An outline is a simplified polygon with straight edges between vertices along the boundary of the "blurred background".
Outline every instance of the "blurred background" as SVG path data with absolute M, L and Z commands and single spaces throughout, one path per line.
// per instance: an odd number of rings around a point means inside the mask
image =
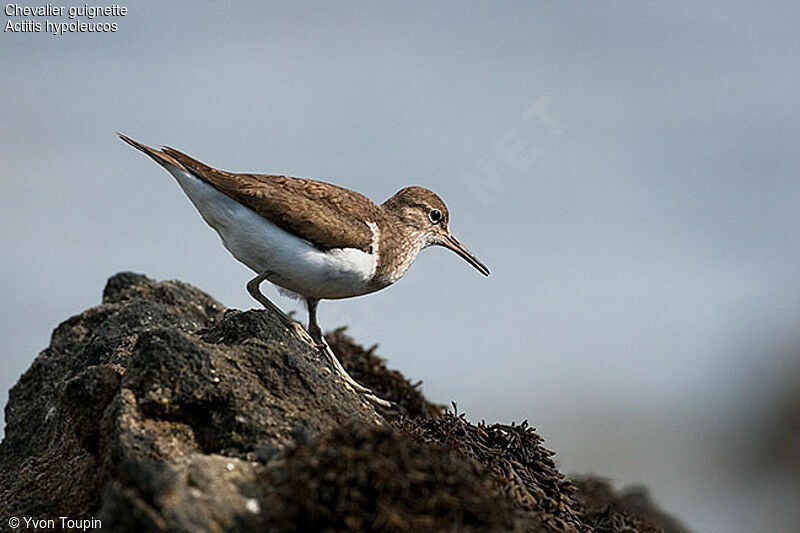
M 796 2 L 669 2 L 524 2 L 346 3 L 178 2 L 129 4 L 115 34 L 4 33 L 0 38 L 2 101 L 0 108 L 1 227 L 0 403 L 61 320 L 99 303 L 105 279 L 119 270 L 135 270 L 155 278 L 187 280 L 233 308 L 256 307 L 243 288 L 252 273 L 231 258 L 167 173 L 115 137 L 117 129 L 149 144 L 170 144 L 224 170 L 281 172 L 333 181 L 382 201 L 404 185 L 420 184 L 438 191 L 452 210 L 452 229 L 493 271 L 488 280 L 444 248 L 425 251 L 402 282 L 368 297 L 321 304 L 320 323 L 329 328 L 343 325 L 362 344 L 380 343 L 379 352 L 440 403 L 455 401 L 471 420 L 529 420 L 556 451 L 562 471 L 606 475 L 618 487 L 641 482 L 664 508 L 698 531 L 797 531 L 800 526 L 800 139 L 800 8 Z M 268 290 L 284 309 L 297 305 Z

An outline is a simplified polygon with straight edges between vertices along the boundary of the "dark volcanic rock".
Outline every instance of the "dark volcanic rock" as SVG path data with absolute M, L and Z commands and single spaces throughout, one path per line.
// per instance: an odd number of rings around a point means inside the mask
M 229 311 L 197 289 L 178 281 L 155 282 L 139 274 L 123 273 L 110 278 L 103 293 L 103 304 L 65 321 L 54 331 L 50 346 L 40 354 L 9 393 L 5 438 L 0 445 L 0 516 L 99 518 L 105 531 L 310 531 L 314 530 L 451 531 L 655 531 L 675 524 L 641 497 L 616 495 L 610 488 L 589 478 L 572 485 L 557 469 L 541 440 L 527 425 L 476 425 L 431 403 L 401 373 L 389 370 L 372 349 L 364 350 L 338 329 L 327 338 L 353 376 L 396 404 L 379 413 L 344 384 L 318 352 L 292 336 L 269 311 Z
M 476 425 L 469 423 L 464 416 L 455 414 L 455 404 L 453 413 L 444 413 L 440 416 L 426 419 L 402 420 L 398 424 L 402 429 L 419 441 L 447 446 L 459 455 L 473 460 L 487 468 L 508 501 L 512 502 L 516 511 L 523 520 L 539 529 L 554 531 L 579 531 L 584 529 L 581 517 L 582 508 L 573 496 L 574 488 L 557 469 L 552 457 L 553 452 L 543 447 L 541 438 L 524 422 L 518 425 L 495 424 L 488 426 L 483 423 Z
M 651 500 L 646 490 L 642 487 L 627 488 L 623 493 L 616 492 L 607 481 L 599 478 L 586 476 L 572 478 L 577 490 L 576 494 L 584 506 L 584 522 L 594 531 L 598 533 L 630 532 L 653 533 L 688 533 L 687 529 L 677 521 L 659 509 Z
M 514 505 L 503 496 L 482 465 L 453 453 L 449 447 L 425 445 L 396 430 L 352 423 L 308 443 L 299 445 L 265 471 L 264 480 L 266 510 L 263 528 L 268 531 L 321 531 L 325 529 L 356 531 L 447 531 L 455 529 L 465 531 L 507 531 L 515 529 Z
M 11 391 L 6 413 L 6 435 L 0 447 L 0 516 L 76 517 L 99 513 L 105 524 L 127 529 L 139 523 L 191 530 L 200 524 L 233 527 L 242 517 L 255 516 L 253 478 L 265 460 L 295 442 L 297 436 L 329 431 L 354 418 L 370 424 L 384 423 L 374 409 L 342 384 L 314 350 L 287 333 L 277 318 L 261 311 L 224 311 L 221 305 L 197 289 L 180 282 L 154 282 L 141 275 L 126 273 L 111 277 L 103 293 L 103 304 L 68 320 L 55 329 L 50 346 L 39 355 Z

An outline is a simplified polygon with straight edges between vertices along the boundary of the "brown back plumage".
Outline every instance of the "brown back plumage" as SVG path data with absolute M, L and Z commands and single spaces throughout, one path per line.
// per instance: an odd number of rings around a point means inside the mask
M 124 141 L 147 154 L 162 165 L 171 165 L 187 171 L 249 208 L 279 227 L 308 241 L 321 250 L 336 248 L 356 248 L 366 252 L 370 252 L 373 236 L 371 230 L 362 220 L 376 220 L 380 215 L 380 208 L 367 198 L 359 193 L 334 185 L 313 180 L 277 175 L 234 173 L 215 169 L 173 148 L 165 147 L 161 150 L 153 149 L 119 133 Z

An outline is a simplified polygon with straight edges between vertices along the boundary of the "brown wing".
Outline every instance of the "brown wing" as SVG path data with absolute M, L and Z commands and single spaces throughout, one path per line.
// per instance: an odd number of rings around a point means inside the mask
M 363 220 L 376 220 L 379 208 L 365 196 L 341 187 L 313 180 L 285 176 L 235 173 L 214 169 L 177 150 L 166 147 L 161 150 L 155 150 L 124 136 L 120 135 L 125 141 L 154 158 L 158 163 L 175 165 L 188 171 L 232 198 L 240 202 L 283 229 L 297 235 L 323 250 L 335 248 L 356 248 L 366 252 L 370 252 L 373 236 L 371 230 Z

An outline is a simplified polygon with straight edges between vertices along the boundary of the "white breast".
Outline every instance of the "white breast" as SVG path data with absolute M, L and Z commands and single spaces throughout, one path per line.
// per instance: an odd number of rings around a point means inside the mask
M 268 280 L 285 289 L 304 296 L 329 299 L 345 298 L 362 295 L 377 290 L 370 283 L 377 267 L 377 225 L 370 224 L 374 238 L 371 254 L 354 248 L 345 248 L 322 251 L 303 239 L 297 237 L 280 228 L 187 171 L 168 165 L 167 169 L 172 174 L 208 224 L 216 230 L 225 246 L 235 258 L 259 274 L 266 271 L 274 273 Z

